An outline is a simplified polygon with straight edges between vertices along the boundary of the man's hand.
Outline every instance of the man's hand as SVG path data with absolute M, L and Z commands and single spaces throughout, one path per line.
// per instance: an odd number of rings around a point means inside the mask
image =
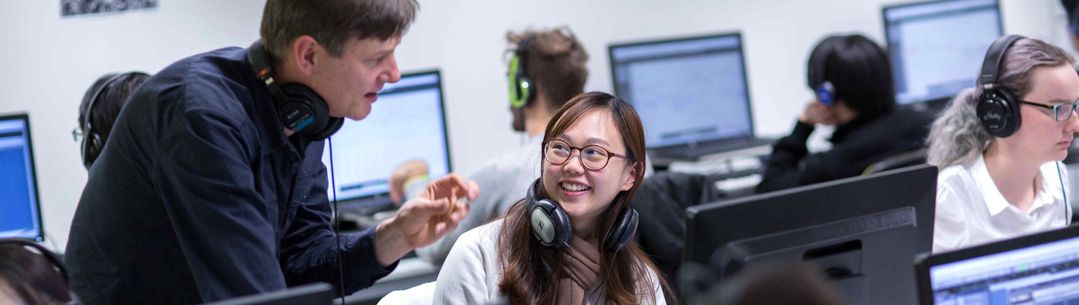
M 467 180 L 456 174 L 451 174 L 434 181 L 427 185 L 426 189 L 416 198 L 412 198 L 402 206 L 396 215 L 379 224 L 375 232 L 376 257 L 382 266 L 389 266 L 413 249 L 431 244 L 452 231 L 467 214 L 469 208 L 466 202 L 461 201 L 460 197 L 466 197 L 469 201 L 477 199 L 480 190 L 475 182 Z
M 834 112 L 830 107 L 825 105 L 814 99 L 807 104 L 798 118 L 799 121 L 807 124 L 814 125 L 820 124 L 825 125 L 835 125 L 838 121 Z
M 429 174 L 428 165 L 423 161 L 418 159 L 414 159 L 397 166 L 391 174 L 389 178 L 390 193 L 391 201 L 396 205 L 400 206 L 404 197 L 404 189 L 407 183 L 410 179 L 425 176 Z

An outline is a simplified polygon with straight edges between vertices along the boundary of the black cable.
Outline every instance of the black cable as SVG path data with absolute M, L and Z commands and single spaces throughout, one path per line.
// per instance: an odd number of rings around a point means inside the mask
M 340 215 L 338 212 L 338 207 L 336 193 L 335 176 L 333 158 L 332 138 L 327 138 L 327 142 L 329 147 L 330 173 L 329 175 L 331 184 L 332 201 L 334 225 L 334 234 L 336 242 L 336 251 L 338 265 L 339 287 L 341 295 L 341 304 L 345 305 L 345 295 L 343 269 L 343 262 L 341 254 L 342 251 L 340 237 Z

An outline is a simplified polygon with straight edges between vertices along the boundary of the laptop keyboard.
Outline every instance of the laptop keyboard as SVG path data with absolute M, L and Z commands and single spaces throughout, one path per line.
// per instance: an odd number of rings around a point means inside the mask
M 676 159 L 690 160 L 699 158 L 705 155 L 723 152 L 758 146 L 770 145 L 773 141 L 769 139 L 751 138 L 743 138 L 724 141 L 707 142 L 691 146 L 677 146 L 661 148 L 655 151 L 655 156 Z

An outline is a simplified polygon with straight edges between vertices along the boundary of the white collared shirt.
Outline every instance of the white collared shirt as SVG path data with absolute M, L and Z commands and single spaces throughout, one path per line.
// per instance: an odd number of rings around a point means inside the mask
M 946 168 L 939 173 L 938 178 L 936 210 L 933 241 L 933 252 L 937 253 L 1067 226 L 1071 213 L 1071 207 L 1065 204 L 1065 196 L 1070 197 L 1067 188 L 1062 189 L 1062 185 L 1069 185 L 1067 173 L 1063 166 L 1057 167 L 1056 162 L 1048 162 L 1042 165 L 1036 183 L 1038 188 L 1029 211 L 1024 212 L 1009 203 L 1000 192 L 989 174 L 983 157 L 979 157 L 976 161 L 966 165 L 956 165 Z

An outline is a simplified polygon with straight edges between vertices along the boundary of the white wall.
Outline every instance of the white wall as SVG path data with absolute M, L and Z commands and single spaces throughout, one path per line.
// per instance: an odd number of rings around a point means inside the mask
M 581 1 L 559 0 L 421 0 L 421 14 L 397 51 L 399 63 L 404 72 L 437 67 L 443 72 L 454 167 L 466 173 L 495 155 L 520 143 L 520 136 L 510 132 L 504 67 L 505 31 L 566 25 L 573 29 L 590 53 L 588 90 L 612 91 L 605 46 L 613 42 L 735 31 L 743 32 L 756 127 L 760 135 L 776 136 L 786 133 L 811 93 L 804 87 L 805 61 L 815 41 L 833 32 L 860 32 L 883 44 L 880 6 L 904 1 L 858 0 L 809 1 L 781 0 L 738 1 L 734 0 L 601 0 Z M 154 72 L 181 57 L 225 46 L 245 46 L 256 39 L 263 0 L 161 0 L 159 9 L 122 14 L 60 18 L 59 0 L 9 0 L 0 2 L 0 98 L 0 113 L 30 112 L 45 228 L 59 248 L 66 244 L 69 225 L 86 176 L 69 131 L 76 126 L 77 108 L 83 92 L 97 77 L 108 72 L 138 70 Z M 1005 31 L 1044 39 L 1063 45 L 1067 44 L 1063 15 L 1056 0 L 1002 0 Z

